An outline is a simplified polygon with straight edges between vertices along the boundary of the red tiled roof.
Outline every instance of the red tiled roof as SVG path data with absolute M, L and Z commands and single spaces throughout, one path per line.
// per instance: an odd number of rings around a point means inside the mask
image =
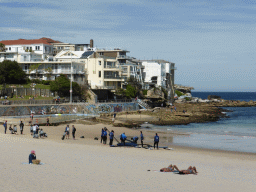
M 17 45 L 32 44 L 46 44 L 51 45 L 51 43 L 60 43 L 60 41 L 56 41 L 49 38 L 42 37 L 44 38 L 36 39 L 27 39 L 29 40 L 25 39 L 11 40 L 6 40 L 0 41 L 0 43 L 4 44 L 5 45 Z

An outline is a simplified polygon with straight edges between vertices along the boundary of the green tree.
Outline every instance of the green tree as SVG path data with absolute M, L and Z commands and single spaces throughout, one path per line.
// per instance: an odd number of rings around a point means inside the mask
M 50 67 L 49 67 L 45 69 L 45 71 L 47 74 L 46 75 L 47 79 L 50 79 L 53 69 Z
M 69 93 L 70 87 L 70 80 L 65 75 L 61 74 L 60 76 L 56 78 L 56 80 L 51 82 L 50 85 L 50 90 L 54 92 L 57 92 L 60 97 L 66 97 L 70 96 L 70 91 Z M 81 96 L 82 93 L 81 88 L 76 82 L 72 82 L 72 90 L 73 96 Z
M 175 90 L 175 92 L 177 95 L 179 97 L 185 94 L 177 90 Z
M 137 94 L 136 89 L 136 88 L 129 84 L 126 86 L 126 97 L 130 99 L 131 98 L 135 98 L 136 96 L 136 92 Z
M 2 43 L 0 43 L 0 52 L 5 52 L 5 45 Z
M 19 65 L 16 61 L 4 60 L 6 61 L 1 62 L 0 65 L 0 82 L 1 84 L 5 83 L 10 84 L 17 84 L 26 83 L 26 74 Z
M 43 64 L 37 63 L 39 64 L 34 64 L 30 65 L 29 69 L 29 73 L 30 73 L 35 70 L 36 72 L 36 78 L 38 78 L 38 73 L 39 75 L 38 68 Z

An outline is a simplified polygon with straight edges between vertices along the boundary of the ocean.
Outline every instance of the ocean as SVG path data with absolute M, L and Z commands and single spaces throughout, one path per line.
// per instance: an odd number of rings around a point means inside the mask
M 201 148 L 215 149 L 233 151 L 256 153 L 256 107 L 226 107 L 223 109 L 227 109 L 233 111 L 225 113 L 230 117 L 228 118 L 221 118 L 218 122 L 200 123 L 192 123 L 188 125 L 162 126 L 153 127 L 154 129 L 168 132 L 175 131 L 186 133 L 183 137 L 182 135 L 171 138 L 166 138 L 166 142 L 170 144 Z M 192 97 L 198 97 L 206 100 L 208 95 L 217 95 L 226 100 L 236 100 L 245 101 L 256 100 L 256 92 L 192 92 Z

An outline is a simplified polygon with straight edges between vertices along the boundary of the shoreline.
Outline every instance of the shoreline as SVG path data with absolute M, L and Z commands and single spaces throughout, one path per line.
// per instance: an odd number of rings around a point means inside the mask
M 70 125 L 74 124 L 77 129 L 76 138 L 75 142 L 72 138 L 72 134 L 70 132 L 70 139 L 61 140 L 66 124 L 55 126 L 39 126 L 47 133 L 48 137 L 44 139 L 33 139 L 29 131 L 29 127 L 25 125 L 24 135 L 19 135 L 19 127 L 18 130 L 18 134 L 11 135 L 8 129 L 6 134 L 15 137 L 19 137 L 18 138 L 22 137 L 34 140 L 43 140 L 47 141 L 48 140 L 59 143 L 73 144 L 86 145 L 97 146 L 108 147 L 109 137 L 107 141 L 107 145 L 100 144 L 100 136 L 101 128 L 106 127 L 110 130 L 114 129 L 115 133 L 115 137 L 119 140 L 119 135 L 124 132 L 126 133 L 128 139 L 134 136 L 139 136 L 140 131 L 144 131 L 143 132 L 145 138 L 144 145 L 148 144 L 153 146 L 153 138 L 156 132 L 160 135 L 160 141 L 159 146 L 166 146 L 174 150 L 169 150 L 161 149 L 161 151 L 172 151 L 179 150 L 177 151 L 204 153 L 224 154 L 233 155 L 238 157 L 242 155 L 243 156 L 256 156 L 256 152 L 244 152 L 232 150 L 227 150 L 207 148 L 191 146 L 189 146 L 167 142 L 165 140 L 167 137 L 171 139 L 176 136 L 188 136 L 191 134 L 184 132 L 180 132 L 176 131 L 168 133 L 164 131 L 156 131 L 152 129 L 132 129 L 124 127 L 114 127 L 109 125 L 103 124 L 89 125 L 77 124 L 75 122 Z M 132 147 L 117 147 L 120 148 L 134 148 Z M 138 148 L 138 150 L 146 150 L 143 148 Z M 114 145 L 118 144 L 114 139 Z M 99 140 L 94 140 L 96 136 Z M 138 140 L 138 144 L 140 144 L 140 140 Z M 84 136 L 84 139 L 79 137 Z M 0 134 L 4 135 L 2 132 Z

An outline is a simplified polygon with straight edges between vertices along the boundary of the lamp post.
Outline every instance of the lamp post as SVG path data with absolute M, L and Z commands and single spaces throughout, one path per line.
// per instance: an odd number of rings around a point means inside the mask
M 72 51 L 71 53 L 71 72 L 70 85 L 70 104 L 72 104 Z

